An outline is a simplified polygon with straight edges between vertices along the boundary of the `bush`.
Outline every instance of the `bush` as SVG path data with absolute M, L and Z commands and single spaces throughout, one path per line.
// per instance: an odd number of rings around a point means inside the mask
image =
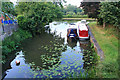
M 17 30 L 19 31 L 13 33 L 12 36 L 5 38 L 3 42 L 2 40 L 2 55 L 3 61 L 9 53 L 17 49 L 21 42 L 26 39 L 30 37 L 32 37 L 32 35 L 26 31 L 21 29 Z
M 19 5 L 16 5 L 16 11 L 17 11 L 19 15 L 17 19 L 18 21 L 18 25 L 23 29 L 28 31 L 33 35 L 31 36 L 35 36 L 37 34 L 43 33 L 42 32 L 44 29 L 44 27 L 47 23 L 48 25 L 50 21 L 51 22 L 56 19 L 61 19 L 62 17 L 62 12 L 60 10 L 62 9 L 57 5 L 53 4 L 52 2 L 46 3 L 42 2 L 44 3 L 36 3 L 32 2 L 24 3 L 23 2 L 21 3 L 20 1 Z
M 99 19 L 101 19 L 101 20 L 99 20 L 99 23 L 101 23 L 101 24 L 104 23 L 104 24 L 110 24 L 119 28 L 118 29 L 120 29 L 119 23 L 120 24 L 119 22 L 120 22 L 119 20 L 120 20 L 120 14 L 118 14 L 120 10 L 119 5 L 120 5 L 120 1 L 119 2 L 103 2 L 103 3 L 100 3 L 100 10 L 99 10 L 100 14 L 98 16 Z M 101 23 L 101 22 L 103 22 Z M 104 26 L 104 27 L 106 27 Z

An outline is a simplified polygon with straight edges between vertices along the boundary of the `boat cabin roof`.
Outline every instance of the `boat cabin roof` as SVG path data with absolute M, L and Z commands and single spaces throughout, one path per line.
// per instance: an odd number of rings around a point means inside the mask
M 86 23 L 86 20 L 81 20 L 81 23 Z
M 80 21 L 79 21 L 76 23 L 77 25 L 82 24 L 86 24 L 86 20 L 82 20 Z
M 70 23 L 70 25 L 75 25 L 75 23 Z
M 88 31 L 88 29 L 86 25 L 84 24 L 79 24 L 79 30 L 84 30 Z
M 77 29 L 77 26 L 72 24 L 73 25 L 69 25 L 68 29 Z

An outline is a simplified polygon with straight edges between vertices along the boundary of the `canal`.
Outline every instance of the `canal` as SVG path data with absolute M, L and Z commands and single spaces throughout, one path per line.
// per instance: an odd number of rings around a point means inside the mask
M 83 77 L 87 77 L 88 75 L 86 71 L 90 69 L 94 64 L 95 60 L 93 48 L 90 41 L 89 40 L 85 41 L 81 41 L 77 40 L 75 41 L 71 41 L 67 40 L 67 28 L 69 27 L 69 23 L 70 23 L 72 22 L 65 21 L 55 21 L 51 23 L 50 24 L 50 28 L 40 35 L 33 38 L 28 39 L 24 41 L 20 47 L 20 51 L 19 51 L 15 53 L 16 55 L 14 59 L 9 63 L 9 68 L 6 69 L 4 79 L 9 78 L 62 78 L 71 77 L 76 78 Z M 20 62 L 19 66 L 18 64 L 17 66 L 15 62 L 17 60 L 21 61 Z M 73 22 L 72 23 L 76 23 L 78 21 L 71 21 Z

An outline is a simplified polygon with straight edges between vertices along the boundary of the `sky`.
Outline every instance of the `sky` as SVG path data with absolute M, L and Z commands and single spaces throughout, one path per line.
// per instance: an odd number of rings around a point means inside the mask
M 74 5 L 78 7 L 80 6 L 80 2 L 84 0 L 64 0 L 68 2 L 63 4 L 64 5 L 68 5 L 69 4 Z M 9 0 L 12 1 L 14 3 L 18 0 Z
M 68 4 L 74 5 L 78 7 L 80 6 L 80 2 L 84 1 L 82 0 L 64 0 L 68 2 L 65 4 L 69 5 Z

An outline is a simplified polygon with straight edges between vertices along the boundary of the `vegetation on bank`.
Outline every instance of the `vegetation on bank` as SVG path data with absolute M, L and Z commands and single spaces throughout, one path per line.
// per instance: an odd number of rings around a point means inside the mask
M 83 9 L 79 8 L 76 6 L 70 4 L 66 6 L 63 6 L 65 7 L 61 10 L 63 14 L 63 18 L 88 18 L 88 15 L 85 15 Z
M 109 27 L 107 26 L 108 24 L 113 25 L 120 29 L 119 23 L 120 19 L 120 14 L 118 14 L 120 10 L 119 6 L 120 8 L 120 1 L 116 2 L 84 2 L 86 0 L 82 0 L 84 1 L 82 3 L 81 1 L 81 6 L 83 9 L 85 14 L 87 14 L 90 19 L 90 17 L 93 18 L 97 18 L 99 24 L 102 25 L 104 26 L 102 27 Z
M 10 36 L 4 39 L 4 41 L 2 41 L 2 61 L 3 65 L 5 62 L 5 58 L 7 58 L 8 54 L 13 51 L 17 50 L 18 46 L 20 46 L 22 41 L 28 38 L 32 37 L 32 35 L 28 32 L 24 30 L 20 29 L 16 32 L 13 32 L 12 36 Z
M 116 27 L 120 29 L 119 23 L 120 19 L 120 14 L 118 14 L 120 11 L 120 1 L 118 2 L 106 2 L 100 3 L 100 8 L 98 16 L 99 20 L 100 18 L 99 23 L 104 25 L 102 26 L 105 27 L 106 27 L 108 23 L 109 24 L 114 25 Z
M 61 19 L 62 17 L 62 13 L 59 11 L 61 10 L 59 4 L 50 2 L 44 2 L 40 3 L 36 2 L 18 2 L 16 6 L 15 7 L 16 13 L 18 16 L 17 15 L 18 24 L 20 29 L 16 32 L 14 32 L 12 36 L 6 38 L 2 43 L 2 59 L 3 59 L 2 63 L 5 63 L 5 60 L 4 60 L 11 52 L 16 50 L 23 40 L 27 39 L 27 38 L 35 36 L 36 34 L 40 34 L 41 32 L 45 30 L 44 27 L 47 23 L 48 25 L 50 21 L 51 22 L 56 19 Z M 8 9 L 7 7 L 6 9 Z
M 103 51 L 105 56 L 104 61 L 101 62 L 97 65 L 95 69 L 96 73 L 95 72 L 95 77 L 102 78 L 119 78 L 119 75 L 118 74 L 120 73 L 119 69 L 118 60 L 118 46 L 119 44 L 120 45 L 119 43 L 118 45 L 118 36 L 119 36 L 118 34 L 118 30 L 112 26 L 107 26 L 106 28 L 102 28 L 102 26 L 96 24 L 96 22 L 93 22 L 89 24 L 90 28 L 91 28 L 92 32 L 94 35 L 94 36 L 96 39 L 99 45 Z
M 79 8 L 76 6 L 70 4 L 65 6 L 64 7 L 61 11 L 63 12 L 63 15 L 84 15 L 84 13 L 83 9 Z
M 19 27 L 20 27 L 25 30 L 29 32 L 34 36 L 37 34 L 40 34 L 43 30 L 44 32 L 44 27 L 45 25 L 50 23 L 51 22 L 56 19 L 61 19 L 62 17 L 61 7 L 59 5 L 55 4 L 51 3 L 53 2 L 46 2 L 48 3 L 44 2 L 40 3 L 42 2 L 19 2 L 17 6 L 16 4 L 16 10 L 18 14 L 18 19 Z M 19 16 L 20 15 L 22 16 Z

